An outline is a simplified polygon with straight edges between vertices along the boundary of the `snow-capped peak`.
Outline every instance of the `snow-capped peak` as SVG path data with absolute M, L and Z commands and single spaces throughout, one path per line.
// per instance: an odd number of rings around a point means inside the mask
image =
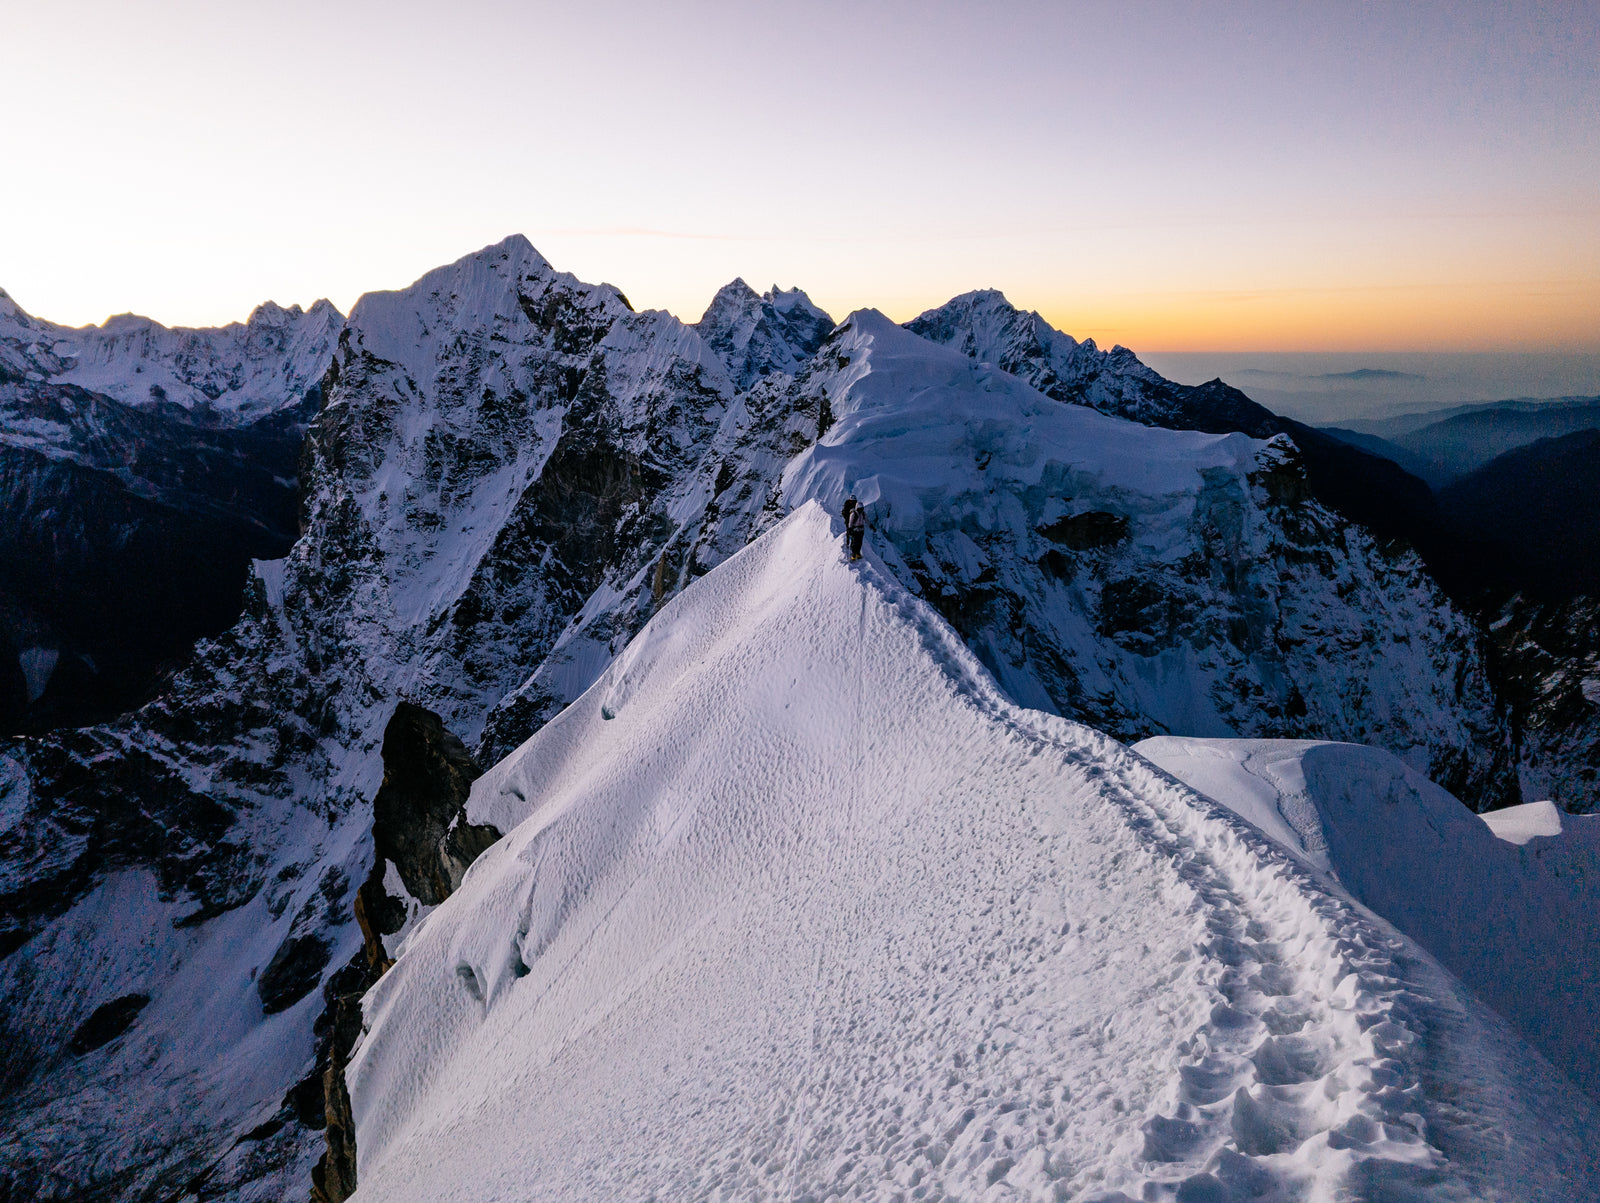
M 743 389 L 756 379 L 776 373 L 792 375 L 811 357 L 834 327 L 833 319 L 798 289 L 784 290 L 775 285 L 760 296 L 742 279 L 737 278 L 718 292 L 695 328 L 721 359 L 736 386 Z
M 353 338 L 367 354 L 403 367 L 419 384 L 437 360 L 439 351 L 462 331 L 483 331 L 503 335 L 515 334 L 519 343 L 530 326 L 550 337 L 572 343 L 559 349 L 569 352 L 586 351 L 621 316 L 631 311 L 621 293 L 611 285 L 587 285 L 568 273 L 559 272 L 519 233 L 428 273 L 404 289 L 366 293 L 353 305 L 349 323 Z
M 1139 360 L 1134 352 L 1120 344 L 1105 352 L 1090 339 L 1077 340 L 1050 325 L 1039 313 L 1020 311 L 995 289 L 963 294 L 905 324 L 914 333 L 1012 373 L 1057 400 L 1082 405 L 1147 425 L 1220 432 L 1237 430 L 1264 438 L 1283 429 L 1276 417 L 1238 392 L 1221 385 L 1193 388 L 1168 381 Z
M 951 346 L 972 358 L 1003 366 L 1001 360 L 1013 360 L 1027 351 L 1053 353 L 1053 357 L 1070 360 L 1081 346 L 1093 353 L 1096 349 L 1091 339 L 1082 343 L 1050 326 L 1038 313 L 1018 310 L 999 290 L 985 289 L 965 293 L 907 323 L 907 328 L 932 341 Z

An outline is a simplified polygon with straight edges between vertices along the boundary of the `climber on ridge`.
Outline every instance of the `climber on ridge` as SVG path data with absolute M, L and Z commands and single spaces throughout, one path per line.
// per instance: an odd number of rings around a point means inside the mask
M 846 536 L 850 551 L 850 559 L 854 561 L 860 558 L 866 523 L 865 507 L 852 495 L 845 501 L 842 513 L 846 530 Z

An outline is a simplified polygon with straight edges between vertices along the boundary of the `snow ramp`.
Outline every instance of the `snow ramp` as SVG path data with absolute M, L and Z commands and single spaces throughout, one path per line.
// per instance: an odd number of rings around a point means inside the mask
M 1571 1199 L 1600 1197 L 1595 1106 L 1422 951 L 1243 821 L 1093 729 L 1011 705 L 954 633 L 868 557 L 852 565 L 840 553 L 837 524 L 812 503 L 668 604 L 584 696 L 475 784 L 468 817 L 511 832 L 474 865 L 460 889 L 411 934 L 397 963 L 366 999 L 367 1029 L 348 1072 L 357 1124 L 360 1200 L 755 1199 L 1384 1200 Z

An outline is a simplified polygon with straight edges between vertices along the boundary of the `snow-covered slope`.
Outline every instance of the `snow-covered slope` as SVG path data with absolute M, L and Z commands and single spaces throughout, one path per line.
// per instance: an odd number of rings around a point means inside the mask
M 1453 797 L 1382 750 L 1347 744 L 1286 741 L 1199 740 L 1165 737 L 1139 742 L 1135 750 L 1260 828 L 1328 882 L 1339 885 L 1426 948 L 1476 993 L 1519 1026 L 1526 1038 L 1575 1081 L 1600 1098 L 1600 974 L 1600 923 L 1600 816 L 1561 816 L 1547 801 L 1476 817 Z
M 420 928 L 366 1002 L 370 1027 L 348 1074 L 358 1122 L 359 1200 L 915 1197 L 1063 1199 L 1575 1199 L 1600 1193 L 1593 1106 L 1416 946 L 1257 832 L 1101 734 L 1007 702 L 965 646 L 875 560 L 847 565 L 827 515 L 810 505 L 666 607 L 579 701 L 474 785 L 468 816 L 510 830 Z
M 1304 462 L 1306 490 L 1327 507 L 1386 541 L 1396 540 L 1425 549 L 1439 563 L 1449 564 L 1448 547 L 1442 547 L 1435 502 L 1429 487 L 1394 462 L 1292 419 L 1277 415 L 1218 378 L 1197 386 L 1176 384 L 1151 370 L 1124 346 L 1101 353 L 1090 339 L 1082 343 L 1051 327 L 1038 313 L 1018 311 L 997 291 L 966 293 L 906 324 L 915 333 L 1016 375 L 1053 398 L 1152 426 L 1217 433 L 1241 432 L 1260 438 L 1289 434 Z
M 1169 732 L 1193 735 L 1310 735 L 1378 744 L 1478 802 L 1505 790 L 1510 756 L 1468 620 L 1448 605 L 1414 554 L 1385 554 L 1369 537 L 1305 496 L 1304 482 L 1288 442 L 1147 428 L 1047 398 L 1007 373 L 907 333 L 874 311 L 853 315 L 803 382 L 808 392 L 829 397 L 837 425 L 785 469 L 782 491 L 791 504 L 814 496 L 836 512 L 848 491 L 860 496 L 894 569 L 956 627 L 1012 696 L 1024 704 L 1079 718 L 1122 739 Z

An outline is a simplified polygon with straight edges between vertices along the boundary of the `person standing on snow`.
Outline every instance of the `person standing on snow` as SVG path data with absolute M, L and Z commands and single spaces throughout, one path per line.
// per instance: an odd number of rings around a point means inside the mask
M 842 511 L 846 530 L 846 536 L 850 551 L 850 559 L 854 561 L 860 558 L 866 523 L 864 506 L 852 496 L 846 500 Z

